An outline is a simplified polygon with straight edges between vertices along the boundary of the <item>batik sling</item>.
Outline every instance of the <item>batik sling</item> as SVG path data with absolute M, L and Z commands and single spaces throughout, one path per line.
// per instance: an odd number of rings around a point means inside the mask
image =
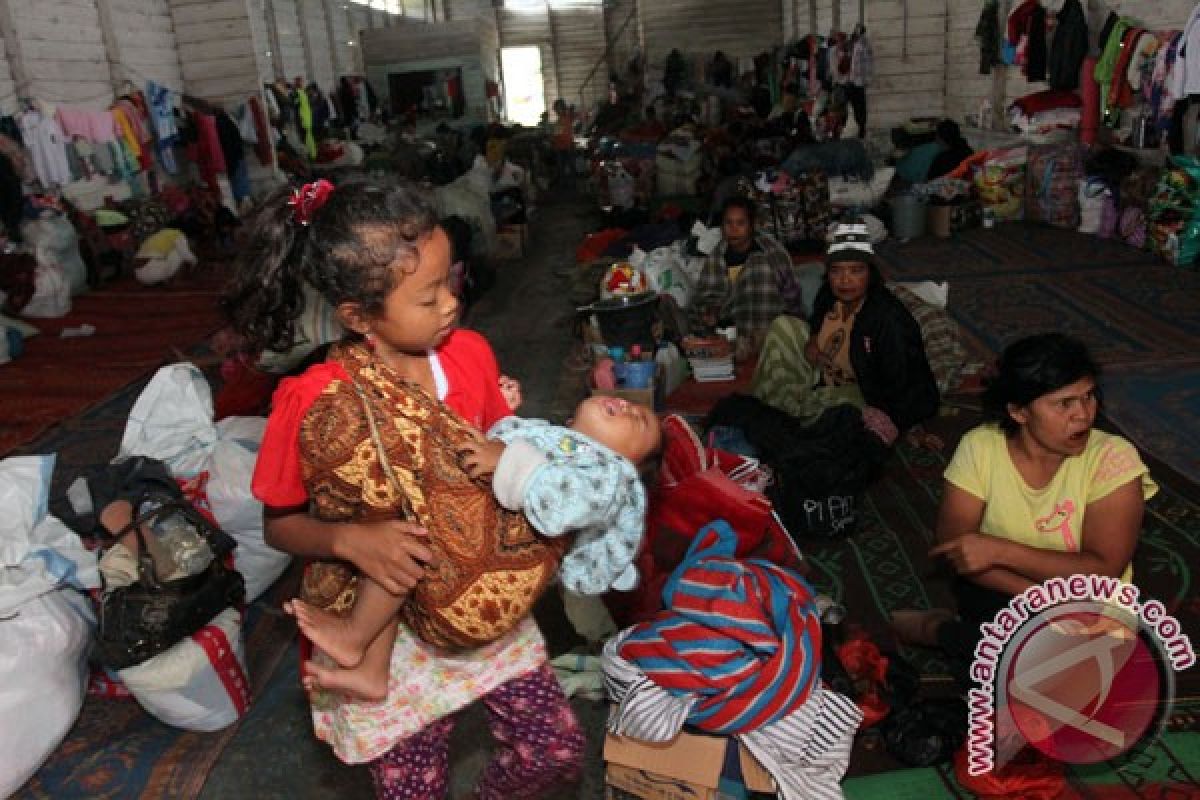
M 459 449 L 474 438 L 469 424 L 414 383 L 408 382 L 373 357 L 369 349 L 355 342 L 335 345 L 329 357 L 345 369 L 351 381 L 334 380 L 312 405 L 299 432 L 305 483 L 315 516 L 327 522 L 367 522 L 399 517 L 425 526 L 434 560 L 401 609 L 402 620 L 423 640 L 445 649 L 474 648 L 495 640 L 511 630 L 530 610 L 555 575 L 570 537 L 542 538 L 522 515 L 499 507 L 488 482 L 472 480 L 460 464 Z M 315 562 L 306 573 L 300 596 L 315 605 L 337 612 L 347 612 L 354 604 L 356 576 L 352 567 L 338 562 Z

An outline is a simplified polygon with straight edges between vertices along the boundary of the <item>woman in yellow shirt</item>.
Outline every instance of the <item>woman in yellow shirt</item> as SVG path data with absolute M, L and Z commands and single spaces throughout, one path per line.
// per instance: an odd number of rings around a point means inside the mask
M 966 433 L 945 472 L 945 489 L 936 525 L 937 544 L 929 554 L 945 558 L 959 575 L 955 587 L 958 615 L 946 609 L 895 612 L 892 622 L 899 636 L 912 644 L 938 645 L 962 668 L 968 668 L 981 623 L 989 621 L 1014 596 L 1035 583 L 1076 574 L 1113 576 L 1132 581 L 1131 561 L 1141 527 L 1145 501 L 1158 490 L 1133 445 L 1124 438 L 1093 429 L 1099 401 L 1098 368 L 1083 344 L 1062 334 L 1040 334 L 1016 341 L 1003 352 L 997 376 L 986 392 L 983 405 L 993 420 Z

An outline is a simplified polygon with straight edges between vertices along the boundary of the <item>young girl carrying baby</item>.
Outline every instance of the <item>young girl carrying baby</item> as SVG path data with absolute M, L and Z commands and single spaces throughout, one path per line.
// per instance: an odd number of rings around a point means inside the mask
M 333 456 L 358 446 L 368 397 L 360 407 L 347 389 L 360 375 L 385 376 L 420 387 L 478 430 L 486 430 L 511 411 L 503 396 L 495 356 L 481 335 L 455 328 L 459 304 L 449 287 L 450 245 L 426 199 L 411 187 L 382 188 L 361 184 L 338 187 L 320 180 L 295 192 L 281 191 L 268 200 L 256 220 L 225 307 L 235 327 L 252 346 L 284 351 L 293 344 L 293 322 L 302 309 L 302 286 L 308 282 L 332 305 L 348 333 L 325 362 L 279 384 L 253 481 L 254 493 L 266 508 L 266 540 L 280 550 L 315 560 L 300 594 L 310 604 L 347 611 L 353 604 L 353 592 L 322 597 L 322 565 L 344 561 L 395 596 L 410 591 L 434 564 L 425 530 L 401 518 L 404 505 L 377 476 L 358 469 L 351 452 L 340 470 L 319 471 Z M 314 730 L 344 762 L 369 764 L 379 798 L 442 798 L 448 789 L 448 742 L 455 712 L 482 698 L 497 745 L 475 793 L 479 798 L 536 798 L 579 774 L 585 737 L 547 663 L 545 642 L 530 616 L 513 629 L 492 644 L 449 654 L 424 643 L 404 623 L 396 626 L 386 699 L 377 703 L 355 703 L 329 692 L 312 692 Z M 381 498 L 396 500 L 395 514 L 363 520 L 359 503 Z M 314 516 L 315 506 L 345 513 Z

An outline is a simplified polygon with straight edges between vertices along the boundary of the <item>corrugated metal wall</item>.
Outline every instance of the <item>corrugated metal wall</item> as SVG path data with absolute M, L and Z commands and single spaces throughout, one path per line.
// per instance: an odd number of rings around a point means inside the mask
M 496 14 L 499 30 L 501 47 L 538 46 L 541 54 L 546 107 L 550 108 L 556 98 L 560 96 L 554 58 L 555 54 L 551 34 L 548 14 L 544 10 L 528 12 L 524 11 L 498 10 Z
M 867 0 L 866 23 L 875 58 L 874 78 L 868 87 L 869 127 L 888 128 L 913 116 L 942 116 L 945 112 L 947 76 L 945 60 L 947 44 L 947 25 L 945 1 L 911 3 L 904 0 Z M 855 6 L 854 16 L 843 16 L 842 29 L 853 29 L 858 12 Z
M 296 76 L 307 76 L 308 66 L 306 62 L 304 40 L 301 32 L 296 0 L 271 0 L 279 51 L 279 64 L 285 79 L 290 84 Z
M 346 13 L 341 0 L 325 0 L 333 40 L 335 44 L 334 54 L 335 72 L 338 77 L 344 74 L 355 71 L 357 67 L 354 49 L 346 43 L 351 40 L 351 36 Z
M 570 103 L 578 104 L 582 110 L 588 108 L 607 93 L 608 63 L 597 64 L 605 59 L 605 43 L 604 20 L 600 0 L 578 3 L 566 8 L 550 10 L 558 62 L 560 86 L 558 94 Z
M 310 68 L 307 76 L 309 81 L 314 81 L 321 87 L 327 90 L 333 86 L 335 79 L 335 73 L 322 0 L 297 0 L 297 7 L 304 36 L 306 54 Z
M 10 69 L 3 39 L 0 37 L 0 113 L 12 115 L 17 109 L 17 90 Z
M 113 94 L 106 51 L 97 10 L 91 0 L 53 3 L 42 0 L 4 0 L 13 18 L 29 87 L 19 87 L 22 94 L 57 103 L 78 104 L 91 107 L 103 107 L 112 101 Z
M 751 56 L 783 43 L 782 4 L 779 0 L 741 0 L 737 2 L 707 2 L 699 0 L 641 0 L 640 11 L 648 65 L 662 66 L 670 49 L 677 48 L 686 53 L 710 55 L 718 49 L 732 57 Z
M 113 22 L 123 67 L 130 80 L 141 87 L 147 79 L 177 90 L 183 89 L 183 78 L 180 63 L 180 54 L 166 0 L 110 0 Z
M 261 82 L 273 82 L 277 76 L 277 72 L 275 47 L 270 33 L 271 25 L 267 18 L 266 0 L 247 0 L 248 17 L 253 41 L 252 45 L 256 51 L 258 72 Z

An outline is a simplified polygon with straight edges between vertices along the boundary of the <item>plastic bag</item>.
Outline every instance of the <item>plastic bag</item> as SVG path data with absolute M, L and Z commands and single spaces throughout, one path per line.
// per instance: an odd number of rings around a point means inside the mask
M 71 311 L 71 294 L 69 282 L 61 267 L 56 265 L 39 263 L 35 272 L 35 287 L 33 296 L 20 312 L 23 316 L 38 318 L 57 318 L 65 315 Z
M 78 236 L 71 222 L 65 215 L 45 211 L 38 219 L 27 222 L 21 226 L 22 235 L 33 247 L 38 263 L 59 268 L 66 278 L 71 296 L 87 291 L 87 268 L 80 254 Z
M 192 364 L 174 364 L 159 370 L 140 395 L 130 413 L 117 458 L 142 455 L 162 460 L 176 478 L 190 479 L 208 473 L 204 491 L 211 512 L 219 527 L 239 542 L 235 554 L 235 566 L 245 579 L 247 602 L 252 602 L 282 574 L 291 557 L 267 545 L 263 539 L 262 506 L 252 495 L 250 484 L 266 421 L 260 417 L 229 417 L 214 424 L 211 390 L 201 371 Z
M 87 677 L 86 661 L 95 621 L 87 600 L 74 590 L 99 586 L 96 558 L 62 522 L 47 514 L 47 494 L 54 463 L 54 456 L 32 456 L 6 459 L 0 463 L 0 529 L 0 643 L 0 717 L 6 721 L 0 728 L 0 797 L 14 793 L 43 763 L 69 731 L 81 709 Z
M 20 611 L 0 622 L 0 674 L 6 677 L 0 684 L 0 715 L 6 722 L 0 726 L 0 797 L 8 797 L 30 778 L 59 745 L 75 722 L 82 707 L 88 674 L 87 655 L 95 622 L 87 600 L 69 588 L 43 594 L 21 606 Z
M 127 688 L 147 712 L 166 724 L 192 731 L 210 732 L 226 728 L 246 713 L 250 704 L 250 688 L 246 674 L 244 648 L 241 635 L 241 614 L 233 609 L 225 609 L 204 628 L 155 657 L 117 673 Z

